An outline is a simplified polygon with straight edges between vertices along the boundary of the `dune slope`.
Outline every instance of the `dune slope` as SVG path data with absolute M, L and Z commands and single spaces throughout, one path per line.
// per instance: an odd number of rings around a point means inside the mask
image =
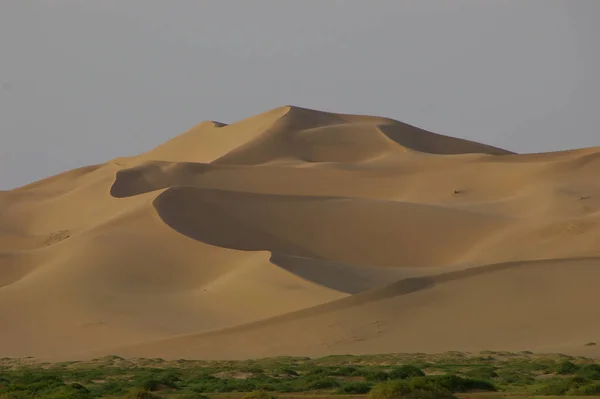
M 206 121 L 146 153 L 73 170 L 0 194 L 0 356 L 58 359 L 88 358 L 109 354 L 146 357 L 223 359 L 285 355 L 464 350 L 531 350 L 596 355 L 585 343 L 599 339 L 600 323 L 592 315 L 599 296 L 594 284 L 600 275 L 600 147 L 543 154 L 517 154 L 491 146 L 433 133 L 388 118 L 333 113 L 285 106 L 230 124 Z

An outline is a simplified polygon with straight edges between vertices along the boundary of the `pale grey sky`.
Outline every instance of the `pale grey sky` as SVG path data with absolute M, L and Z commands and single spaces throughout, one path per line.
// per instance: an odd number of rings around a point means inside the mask
M 202 121 L 211 119 L 229 123 L 284 104 L 348 113 L 363 113 L 390 117 L 443 134 L 475 140 L 521 152 L 534 152 L 600 145 L 600 44 L 600 0 L 211 0 L 0 0 L 0 189 L 12 188 L 71 168 L 144 152 Z

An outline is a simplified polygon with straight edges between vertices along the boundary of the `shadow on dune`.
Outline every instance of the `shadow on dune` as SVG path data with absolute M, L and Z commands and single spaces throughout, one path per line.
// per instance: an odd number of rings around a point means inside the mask
M 270 261 L 277 266 L 304 279 L 312 282 L 332 289 L 350 294 L 355 294 L 384 286 L 390 283 L 413 276 L 409 273 L 403 269 L 387 268 L 382 268 L 374 266 L 350 264 L 346 263 L 302 257 L 278 253 L 272 253 Z
M 271 251 L 276 248 L 280 252 L 311 258 L 319 258 L 316 254 L 285 239 L 256 228 L 239 217 L 228 214 L 227 209 L 219 204 L 219 195 L 224 194 L 217 190 L 211 192 L 183 187 L 175 187 L 164 192 L 155 199 L 153 204 L 163 222 L 176 231 L 188 237 L 208 244 L 231 249 L 247 251 Z
M 389 268 L 356 264 L 325 259 L 317 254 L 278 235 L 270 233 L 244 219 L 245 212 L 232 213 L 229 206 L 236 206 L 227 203 L 229 196 L 239 200 L 240 195 L 248 202 L 259 201 L 264 202 L 273 199 L 262 195 L 214 190 L 205 190 L 189 187 L 174 187 L 164 192 L 155 199 L 153 203 L 158 215 L 165 224 L 177 232 L 195 240 L 208 244 L 231 249 L 247 251 L 270 251 L 272 255 L 270 261 L 275 265 L 299 277 L 316 284 L 349 294 L 355 294 L 382 287 L 396 281 L 425 273 L 401 268 Z M 322 201 L 323 197 L 297 197 L 295 201 Z M 415 284 L 416 280 L 403 284 Z M 423 287 L 420 281 L 417 287 Z

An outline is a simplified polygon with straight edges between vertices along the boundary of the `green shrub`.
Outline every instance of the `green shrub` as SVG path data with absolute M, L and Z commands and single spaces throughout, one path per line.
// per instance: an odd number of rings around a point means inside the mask
M 150 391 L 138 388 L 138 389 L 131 390 L 126 396 L 125 398 L 128 399 L 161 399 L 161 397 Z
M 358 370 L 354 367 L 350 366 L 345 366 L 338 368 L 333 374 L 333 375 L 340 376 L 352 376 Z
M 424 378 L 417 378 L 410 380 L 390 380 L 376 385 L 370 392 L 370 399 L 454 399 L 455 397 L 450 391 L 446 390 Z
M 579 366 L 570 361 L 565 360 L 565 361 L 558 362 L 556 366 L 555 371 L 557 374 L 566 375 L 572 374 L 576 373 L 579 369 Z
M 0 399 L 33 399 L 35 398 L 31 394 L 24 391 L 12 391 L 14 392 L 9 392 L 1 394 L 0 395 Z
M 434 364 L 430 362 L 424 361 L 414 361 L 410 364 L 418 368 L 423 370 L 434 366 Z
M 159 375 L 158 381 L 163 385 L 169 387 L 174 388 L 178 388 L 178 383 L 182 381 L 181 376 L 181 374 L 177 371 L 170 370 Z
M 118 381 L 110 380 L 100 384 L 95 384 L 91 385 L 89 389 L 93 392 L 93 396 L 100 397 L 112 395 L 122 395 L 127 391 L 127 387 L 123 381 Z
M 3 389 L 3 393 L 14 393 L 20 391 L 35 396 L 38 394 L 52 392 L 57 390 L 65 385 L 61 377 L 57 374 L 52 372 L 35 370 L 37 371 L 27 371 L 16 374 L 10 382 L 7 387 Z M 14 394 L 18 396 L 23 394 Z
M 52 392 L 45 393 L 43 396 L 48 399 L 91 399 L 92 396 L 87 388 L 80 384 L 75 383 L 68 386 L 61 387 L 56 390 Z
M 63 379 L 61 377 L 58 373 L 38 370 L 33 371 L 26 371 L 21 374 L 16 376 L 15 382 L 26 385 L 43 384 L 49 386 L 64 385 Z
M 483 380 L 490 380 L 494 378 L 498 377 L 495 367 L 491 367 L 485 366 L 487 367 L 477 367 L 470 370 L 465 373 L 465 375 L 471 378 Z
M 86 387 L 81 384 L 77 383 L 72 383 L 70 387 L 73 389 L 81 391 L 88 393 L 89 393 L 89 391 Z
M 159 388 L 161 384 L 160 382 L 154 379 L 148 379 L 141 384 L 141 389 L 145 391 L 157 391 Z
M 209 399 L 209 397 L 205 395 L 199 393 L 191 392 L 186 392 L 176 398 L 178 399 Z
M 390 379 L 407 379 L 413 377 L 425 376 L 425 373 L 420 369 L 414 366 L 410 365 L 404 365 L 397 367 L 390 371 L 388 375 Z
M 588 381 L 583 378 L 579 377 L 573 377 L 569 378 L 554 378 L 548 380 L 535 392 L 540 395 L 551 396 L 556 396 L 565 395 L 569 391 L 575 392 L 579 388 L 583 386 L 588 384 Z
M 199 393 L 191 392 L 186 392 L 176 398 L 178 399 L 209 399 L 209 397 L 205 395 Z
M 578 396 L 596 396 L 600 394 L 600 383 L 595 382 L 586 384 L 585 384 L 570 388 L 566 393 L 567 395 Z
M 365 382 L 351 382 L 345 384 L 337 390 L 337 393 L 342 394 L 365 394 L 371 392 L 371 385 Z
M 494 385 L 488 381 L 479 380 L 457 376 L 456 375 L 446 374 L 447 375 L 432 376 L 428 378 L 445 389 L 454 392 L 467 392 L 480 390 L 483 391 L 497 391 Z
M 511 370 L 508 371 L 502 371 L 498 372 L 499 383 L 507 385 L 517 385 L 524 386 L 532 384 L 536 381 L 530 373 L 525 371 L 520 372 Z
M 276 371 L 280 374 L 282 374 L 288 376 L 298 376 L 299 374 L 295 370 L 287 368 L 283 368 Z
M 241 399 L 276 399 L 277 397 L 271 394 L 264 391 L 255 391 L 244 394 Z
M 585 364 L 587 365 L 583 365 L 576 373 L 579 377 L 580 376 L 589 380 L 600 380 L 600 365 L 596 364 Z
M 381 382 L 389 380 L 389 376 L 386 372 L 382 371 L 372 371 L 364 374 L 364 376 L 367 381 L 374 382 Z
M 92 397 L 89 392 L 84 391 L 71 388 L 64 387 L 52 392 L 48 392 L 41 395 L 44 399 L 91 399 Z
M 320 390 L 331 389 L 336 388 L 340 386 L 340 382 L 337 380 L 333 378 L 327 377 L 328 378 L 324 378 L 311 382 L 309 385 L 309 389 L 314 390 Z
M 328 376 L 331 374 L 331 370 L 322 367 L 318 367 L 313 369 L 307 370 L 307 371 L 305 375 L 308 376 L 318 376 L 320 377 L 324 376 Z

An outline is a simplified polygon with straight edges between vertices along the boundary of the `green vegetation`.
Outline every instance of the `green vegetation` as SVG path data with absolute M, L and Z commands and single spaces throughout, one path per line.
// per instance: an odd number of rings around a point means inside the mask
M 247 393 L 243 395 L 241 399 L 274 399 L 278 398 L 276 396 L 271 394 L 264 391 L 255 391 L 253 392 Z
M 403 398 L 410 399 L 451 399 L 456 398 L 451 391 L 424 378 L 415 378 L 408 380 L 389 380 L 374 387 L 370 393 L 370 399 L 399 399 Z
M 341 399 L 365 395 L 372 399 L 450 399 L 461 396 L 495 398 L 504 396 L 600 396 L 600 365 L 590 359 L 570 357 L 562 355 L 536 355 L 530 352 L 515 353 L 486 351 L 475 355 L 455 352 L 436 355 L 414 354 L 398 354 L 363 356 L 331 356 L 317 359 L 289 357 L 242 361 L 166 361 L 162 359 L 124 359 L 114 356 L 84 362 L 36 363 L 31 359 L 0 359 L 0 399 L 92 399 L 97 398 L 128 399 L 285 399 L 300 394 L 310 399 L 321 397 L 337 397 Z
M 128 393 L 125 397 L 127 399 L 160 399 L 161 397 L 146 389 L 140 388 L 136 388 L 138 389 L 134 389 Z

